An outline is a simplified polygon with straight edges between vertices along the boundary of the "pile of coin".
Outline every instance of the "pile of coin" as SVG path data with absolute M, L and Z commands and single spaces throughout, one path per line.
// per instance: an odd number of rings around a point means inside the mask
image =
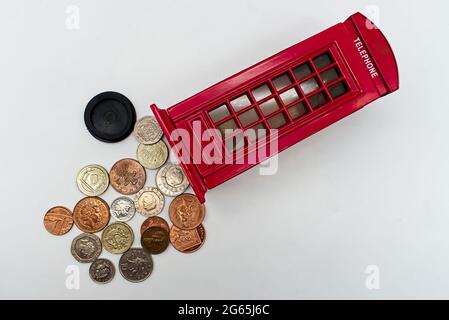
M 148 279 L 153 269 L 153 260 L 152 256 L 164 252 L 170 244 L 180 252 L 189 253 L 198 250 L 205 241 L 206 233 L 202 223 L 205 216 L 205 208 L 193 194 L 184 193 L 189 184 L 181 166 L 167 162 L 168 156 L 168 147 L 162 140 L 163 134 L 154 116 L 147 116 L 138 120 L 133 132 L 139 142 L 136 159 L 121 159 L 114 164 L 109 172 L 101 165 L 88 165 L 80 170 L 76 180 L 79 189 L 86 197 L 78 201 L 73 210 L 60 206 L 49 209 L 44 217 L 44 226 L 52 235 L 64 235 L 72 229 L 73 224 L 83 232 L 74 238 L 71 245 L 71 253 L 78 262 L 91 263 L 89 273 L 92 280 L 97 283 L 108 283 L 115 277 L 115 266 L 110 260 L 100 257 L 103 249 L 113 254 L 121 254 L 118 265 L 119 272 L 127 281 L 138 282 Z M 141 247 L 133 248 L 135 234 L 131 227 L 126 223 L 134 217 L 136 212 L 145 217 L 139 231 Z M 115 199 L 110 205 L 100 197 L 110 186 L 122 196 Z M 170 227 L 167 221 L 160 216 L 165 204 L 165 197 L 174 197 L 169 206 L 169 218 L 173 225 Z M 155 186 L 145 186 L 147 178 L 146 169 L 157 170 Z M 116 222 L 110 223 L 111 215 Z M 101 231 L 101 236 L 95 235 Z

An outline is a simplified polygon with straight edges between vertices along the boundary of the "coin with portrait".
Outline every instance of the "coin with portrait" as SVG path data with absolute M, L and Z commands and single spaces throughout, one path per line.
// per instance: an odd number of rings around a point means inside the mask
M 74 238 L 71 245 L 71 252 L 74 258 L 78 261 L 82 263 L 87 263 L 92 262 L 100 256 L 102 249 L 101 241 L 100 241 L 99 237 L 93 234 L 83 233 Z
M 110 219 L 110 210 L 108 204 L 102 199 L 98 197 L 87 197 L 80 200 L 75 206 L 73 215 L 74 221 L 77 227 L 82 231 L 88 233 L 94 233 L 102 230 L 108 223 Z
M 186 190 L 189 185 L 189 182 L 183 170 L 180 165 L 168 163 L 161 167 L 157 173 L 156 178 L 156 183 L 161 192 L 167 196 L 174 197 L 181 194 Z
M 136 206 L 136 210 L 141 214 L 146 217 L 157 215 L 161 213 L 164 206 L 165 201 L 164 197 L 158 189 L 154 187 L 146 187 L 137 193 L 134 201 Z

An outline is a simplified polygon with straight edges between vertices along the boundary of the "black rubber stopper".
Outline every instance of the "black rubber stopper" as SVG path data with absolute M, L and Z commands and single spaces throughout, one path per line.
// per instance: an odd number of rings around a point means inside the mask
M 131 134 L 134 128 L 136 121 L 136 112 L 134 107 L 130 100 L 122 94 L 115 92 L 103 92 L 92 98 L 86 107 L 84 115 L 84 120 L 88 130 L 97 139 L 104 142 L 117 142 L 123 140 Z

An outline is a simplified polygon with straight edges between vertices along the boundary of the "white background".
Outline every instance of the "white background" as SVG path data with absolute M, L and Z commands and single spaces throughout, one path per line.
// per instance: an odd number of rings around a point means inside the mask
M 283 298 L 449 298 L 449 163 L 449 135 L 447 14 L 449 7 L 445 1 L 209 1 L 124 1 L 98 0 L 2 1 L 0 5 L 0 69 L 1 151 L 0 298 L 112 298 L 116 299 Z M 378 6 L 381 29 L 390 41 L 398 60 L 401 79 L 400 91 L 375 102 L 359 112 L 280 154 L 278 174 L 260 177 L 256 168 L 207 193 L 207 242 L 201 250 L 191 255 L 180 254 L 172 248 L 154 258 L 154 272 L 148 280 L 139 284 L 127 283 L 119 273 L 110 285 L 98 286 L 88 278 L 88 265 L 78 264 L 70 255 L 70 242 L 80 232 L 75 228 L 64 237 L 55 237 L 45 231 L 42 220 L 47 209 L 56 205 L 72 207 L 82 197 L 74 181 L 78 170 L 86 164 L 99 163 L 109 169 L 117 159 L 135 156 L 137 143 L 133 136 L 118 144 L 101 143 L 90 136 L 83 123 L 83 110 L 90 98 L 102 91 L 113 90 L 124 94 L 134 103 L 139 117 L 149 114 L 150 102 L 166 108 L 229 76 L 346 18 L 355 11 L 372 12 L 370 5 Z M 380 290 L 367 290 L 365 270 L 370 264 L 380 268 Z M 71 265 L 80 266 L 80 290 L 66 289 L 66 268 Z M 71 31 L 66 28 L 68 5 L 77 5 L 80 11 L 80 29 Z M 130 222 L 137 234 L 143 217 L 137 216 Z M 109 202 L 119 195 L 110 188 L 103 197 Z M 148 185 L 153 185 L 155 172 L 148 171 Z M 118 261 L 119 257 L 103 252 L 103 256 Z M 167 218 L 167 204 L 162 215 Z

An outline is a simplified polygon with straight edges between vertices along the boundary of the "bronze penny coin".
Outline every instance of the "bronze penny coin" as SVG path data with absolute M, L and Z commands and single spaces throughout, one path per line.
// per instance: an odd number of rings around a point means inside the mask
M 169 234 L 170 230 L 169 226 L 166 220 L 160 217 L 156 216 L 152 216 L 145 220 L 142 224 L 140 230 L 141 236 L 144 232 L 144 231 L 151 227 L 155 226 L 163 228 L 168 232 Z
M 110 178 L 110 183 L 113 188 L 118 192 L 124 195 L 130 195 L 136 193 L 142 189 L 146 181 L 146 174 L 145 170 L 139 162 L 133 159 L 122 159 L 115 163 L 111 169 L 109 174 Z
M 175 249 L 181 252 L 186 253 L 191 253 L 199 249 L 203 244 L 205 240 L 206 236 L 206 232 L 202 224 L 197 227 L 197 228 L 189 230 L 183 230 L 173 225 L 170 231 L 170 241 Z
M 98 197 L 86 197 L 79 201 L 75 206 L 73 215 L 74 221 L 77 227 L 82 231 L 88 233 L 94 233 L 99 231 L 106 227 L 110 219 L 110 210 L 108 204 L 102 199 Z
M 169 207 L 169 215 L 170 219 L 174 225 L 181 229 L 189 230 L 194 229 L 200 225 L 203 221 L 205 216 L 205 208 L 203 204 L 201 204 L 196 196 L 192 194 L 185 193 L 178 196 L 172 201 Z
M 152 254 L 159 254 L 166 250 L 169 244 L 169 233 L 165 229 L 161 227 L 154 226 L 145 230 L 141 237 L 141 244 L 144 250 Z
M 52 208 L 48 210 L 44 217 L 44 225 L 47 231 L 52 234 L 57 236 L 65 234 L 70 231 L 73 225 L 73 217 L 72 213 L 68 208 L 60 206 Z

